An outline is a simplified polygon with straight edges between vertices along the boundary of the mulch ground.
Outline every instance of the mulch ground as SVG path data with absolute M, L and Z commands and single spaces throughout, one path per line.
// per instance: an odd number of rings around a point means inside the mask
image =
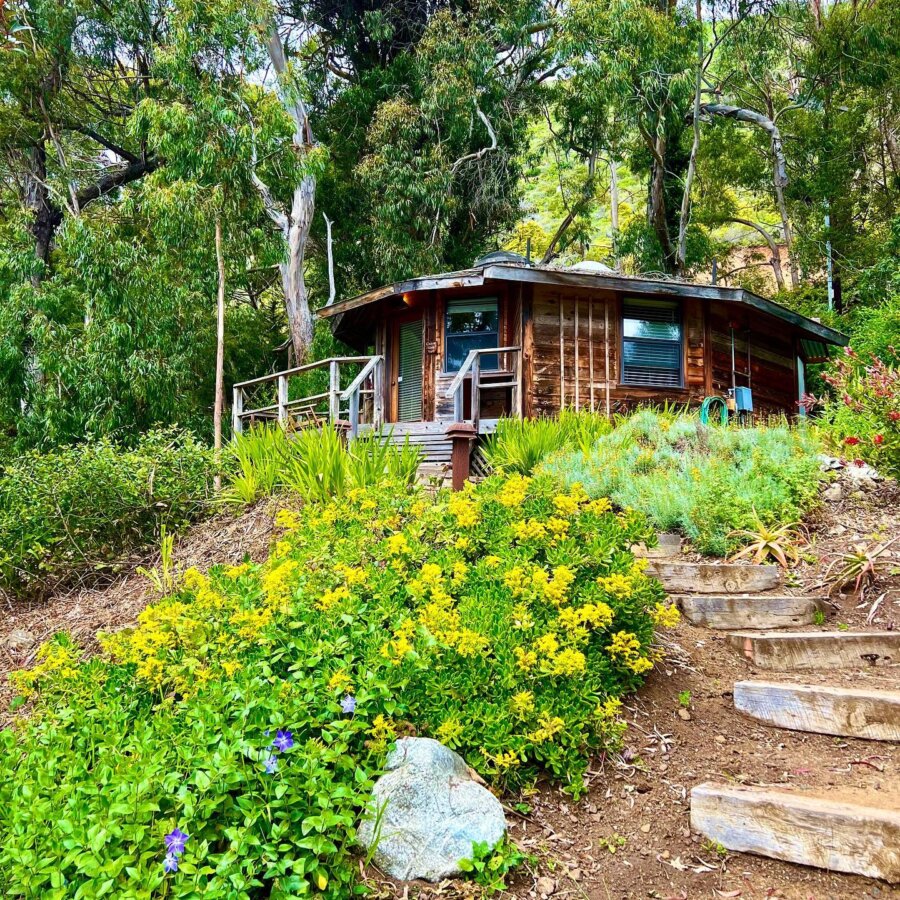
M 791 785 L 829 789 L 858 786 L 875 792 L 896 786 L 900 768 L 900 746 L 790 732 L 759 725 L 734 713 L 731 694 L 734 681 L 759 675 L 725 646 L 722 634 L 682 624 L 667 637 L 667 658 L 625 708 L 629 726 L 624 754 L 593 761 L 586 794 L 577 802 L 550 785 L 541 785 L 529 796 L 506 799 L 510 806 L 519 799 L 531 808 L 527 816 L 509 812 L 510 835 L 535 860 L 520 870 L 505 897 L 520 899 L 546 897 L 591 900 L 728 898 L 802 900 L 858 900 L 862 898 L 900 898 L 900 886 L 744 855 L 721 854 L 689 829 L 689 791 L 694 785 L 711 780 L 757 785 Z M 8 706 L 7 672 L 30 664 L 40 642 L 59 629 L 67 630 L 90 650 L 96 633 L 129 624 L 153 597 L 152 587 L 134 569 L 159 563 L 152 558 L 135 561 L 113 584 L 75 589 L 37 605 L 0 608 L 0 711 Z M 810 521 L 809 559 L 796 570 L 795 591 L 823 594 L 828 565 L 858 544 L 872 545 L 900 535 L 900 487 L 884 482 L 873 491 L 846 492 L 840 501 L 826 504 Z M 265 558 L 270 545 L 274 507 L 263 503 L 238 519 L 223 516 L 196 527 L 178 545 L 175 558 L 184 566 Z M 846 626 L 852 629 L 900 627 L 900 541 L 896 542 L 863 598 L 836 594 L 826 627 Z M 367 879 L 375 895 L 383 898 L 478 897 L 478 888 L 467 882 L 396 885 L 370 867 Z M 873 687 L 900 684 L 900 666 L 866 674 Z M 830 683 L 859 682 L 855 673 L 829 673 Z M 690 695 L 689 710 L 678 701 Z

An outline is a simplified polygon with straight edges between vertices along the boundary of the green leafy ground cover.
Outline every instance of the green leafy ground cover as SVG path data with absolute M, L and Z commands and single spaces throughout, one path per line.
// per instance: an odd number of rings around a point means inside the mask
M 183 573 L 176 590 L 142 612 L 137 627 L 108 637 L 102 655 L 86 661 L 63 635 L 43 647 L 35 668 L 16 677 L 19 689 L 32 700 L 29 716 L 0 735 L 0 891 L 7 897 L 347 897 L 360 890 L 354 852 L 355 826 L 388 746 L 401 733 L 431 734 L 459 751 L 499 790 L 528 785 L 544 770 L 577 796 L 590 753 L 618 745 L 623 727 L 617 718 L 618 698 L 639 685 L 659 655 L 653 633 L 678 619 L 657 582 L 648 579 L 626 548 L 652 535 L 646 519 L 637 513 L 616 514 L 606 499 L 591 499 L 577 487 L 563 492 L 553 478 L 494 477 L 464 493 L 430 496 L 391 482 L 279 514 L 282 533 L 266 563 Z
M 598 438 L 588 453 L 578 450 L 565 451 L 548 459 L 541 468 L 571 485 L 578 483 L 593 497 L 609 497 L 617 506 L 641 511 L 660 530 L 682 532 L 703 553 L 724 557 L 742 542 L 734 530 L 798 521 L 816 503 L 821 475 L 818 462 L 819 441 L 811 429 L 786 427 L 723 428 L 702 426 L 696 416 L 645 409 L 619 422 L 614 430 Z
M 206 505 L 211 487 L 212 453 L 187 433 L 171 431 L 149 431 L 128 450 L 106 440 L 45 453 L 29 452 L 5 464 L 0 471 L 0 589 L 14 596 L 38 596 L 57 584 L 84 573 L 100 571 L 128 551 L 155 541 L 163 524 L 173 531 L 198 517 Z

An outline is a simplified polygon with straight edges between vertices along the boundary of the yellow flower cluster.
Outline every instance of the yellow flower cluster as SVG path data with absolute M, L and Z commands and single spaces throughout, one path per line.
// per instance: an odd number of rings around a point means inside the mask
M 406 619 L 394 633 L 394 637 L 383 645 L 381 649 L 382 655 L 391 661 L 393 665 L 400 665 L 408 653 L 413 650 L 412 638 L 414 637 L 416 628 L 415 623 L 410 619 Z
M 448 502 L 448 510 L 455 517 L 457 525 L 462 528 L 466 528 L 471 527 L 477 524 L 479 519 L 478 509 L 476 503 L 467 496 L 466 492 L 463 491 L 452 494 Z
M 681 618 L 680 612 L 674 603 L 668 606 L 662 603 L 656 603 L 650 612 L 654 622 L 657 627 L 670 628 L 677 626 Z
M 595 515 L 602 515 L 611 511 L 612 507 L 611 501 L 607 498 L 599 498 L 586 505 L 585 509 L 589 512 Z
M 328 611 L 334 606 L 346 600 L 350 599 L 350 591 L 344 584 L 333 589 L 325 591 L 319 599 L 316 604 L 319 609 L 323 611 Z
M 236 628 L 238 636 L 249 641 L 258 640 L 261 631 L 273 622 L 273 615 L 271 609 L 265 607 L 261 609 L 238 610 L 229 617 L 229 623 Z
M 353 688 L 352 684 L 352 680 L 348 672 L 343 669 L 338 669 L 330 678 L 328 684 L 329 691 L 336 692 L 343 694 L 348 693 L 352 693 Z
M 562 731 L 565 726 L 565 722 L 562 718 L 555 716 L 551 716 L 547 713 L 542 713 L 538 721 L 538 728 L 528 734 L 529 739 L 538 744 L 544 743 L 550 740 L 556 735 Z
M 399 556 L 407 554 L 411 551 L 404 533 L 399 533 L 390 536 L 387 541 L 387 549 L 389 554 L 393 556 Z
M 37 663 L 30 669 L 13 672 L 9 677 L 11 684 L 23 697 L 28 697 L 35 693 L 38 683 L 51 682 L 56 686 L 61 686 L 75 679 L 80 661 L 80 654 L 75 646 L 64 646 L 58 641 L 51 641 L 42 644 L 37 653 Z
M 640 656 L 640 643 L 635 635 L 626 631 L 620 631 L 613 634 L 608 651 L 611 656 L 621 658 L 625 665 L 638 675 L 652 669 L 653 663 L 650 659 Z
M 453 716 L 443 722 L 436 731 L 436 736 L 439 741 L 451 747 L 464 732 L 464 727 L 459 721 L 457 717 Z
M 367 580 L 367 576 L 365 570 L 360 567 L 354 567 L 338 562 L 333 567 L 335 572 L 342 578 L 348 587 L 352 587 L 364 584 Z
M 378 714 L 373 721 L 372 726 L 369 732 L 370 738 L 368 744 L 371 750 L 377 753 L 383 753 L 396 737 L 396 730 L 392 721 L 382 714 Z
M 497 499 L 503 506 L 510 508 L 516 508 L 522 505 L 526 498 L 531 481 L 529 477 L 517 474 L 512 476 L 507 480 L 498 494 Z
M 527 690 L 518 692 L 511 698 L 511 704 L 513 712 L 520 717 L 526 716 L 534 710 L 535 706 L 533 693 Z
M 231 580 L 235 580 L 251 571 L 251 567 L 248 563 L 243 563 L 238 565 L 226 567 L 224 571 L 224 575 Z
M 536 519 L 532 518 L 525 520 L 519 521 L 512 523 L 512 528 L 515 538 L 520 544 L 529 541 L 537 541 L 545 537 L 547 530 L 547 525 Z
M 298 514 L 290 510 L 282 509 L 276 513 L 275 522 L 276 526 L 286 530 L 295 530 L 301 526 L 302 520 Z
M 294 583 L 293 578 L 298 567 L 297 561 L 291 559 L 287 559 L 274 566 L 264 573 L 261 579 L 261 584 L 266 601 L 270 608 L 286 612 L 293 594 Z
M 621 573 L 615 573 L 609 576 L 602 576 L 597 579 L 597 583 L 606 593 L 619 598 L 627 598 L 631 596 L 634 589 L 634 585 L 631 576 L 622 575 Z

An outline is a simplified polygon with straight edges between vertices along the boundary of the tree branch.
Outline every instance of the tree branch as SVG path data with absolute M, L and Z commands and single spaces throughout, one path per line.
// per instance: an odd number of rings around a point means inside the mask
M 482 158 L 489 152 L 497 149 L 498 145 L 496 134 L 489 120 L 482 110 L 476 105 L 476 113 L 486 127 L 491 140 L 491 146 L 482 148 L 477 151 L 466 155 L 456 160 L 451 167 L 451 175 L 455 175 L 458 169 L 467 162 L 478 160 Z
M 123 168 L 109 171 L 103 175 L 93 184 L 79 191 L 76 196 L 79 208 L 117 189 L 135 181 L 156 170 L 163 164 L 163 160 L 155 155 L 144 160 L 139 160 Z
M 755 111 L 725 104 L 715 103 L 701 103 L 701 110 L 702 114 L 720 116 L 752 124 L 763 129 L 770 135 L 772 148 L 776 163 L 775 168 L 775 178 L 777 186 L 782 187 L 788 185 L 788 178 L 782 140 L 779 129 L 773 120 L 762 114 Z
M 114 153 L 122 159 L 130 163 L 138 163 L 139 157 L 110 140 L 107 139 L 93 129 L 87 126 L 73 125 L 69 125 L 67 128 L 90 138 L 102 146 Z

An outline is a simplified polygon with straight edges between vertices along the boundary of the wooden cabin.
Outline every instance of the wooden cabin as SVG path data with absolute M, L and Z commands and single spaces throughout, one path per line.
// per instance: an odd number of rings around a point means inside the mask
M 442 442 L 448 424 L 467 421 L 481 434 L 492 430 L 499 416 L 551 416 L 565 407 L 611 414 L 647 402 L 698 405 L 707 397 L 735 395 L 752 403 L 752 416 L 797 415 L 806 365 L 826 359 L 831 346 L 847 345 L 845 335 L 741 288 L 620 275 L 595 263 L 565 268 L 532 266 L 515 254 L 500 252 L 484 257 L 468 270 L 411 278 L 320 309 L 338 338 L 361 355 L 318 362 L 267 378 L 280 379 L 273 403 L 249 409 L 243 391 L 267 380 L 244 383 L 235 393 L 236 427 L 265 414 L 285 420 L 307 414 L 347 421 L 352 432 L 367 425 L 393 424 L 395 434 L 428 435 Z M 330 369 L 329 390 L 307 398 L 293 397 L 288 378 L 319 365 Z

